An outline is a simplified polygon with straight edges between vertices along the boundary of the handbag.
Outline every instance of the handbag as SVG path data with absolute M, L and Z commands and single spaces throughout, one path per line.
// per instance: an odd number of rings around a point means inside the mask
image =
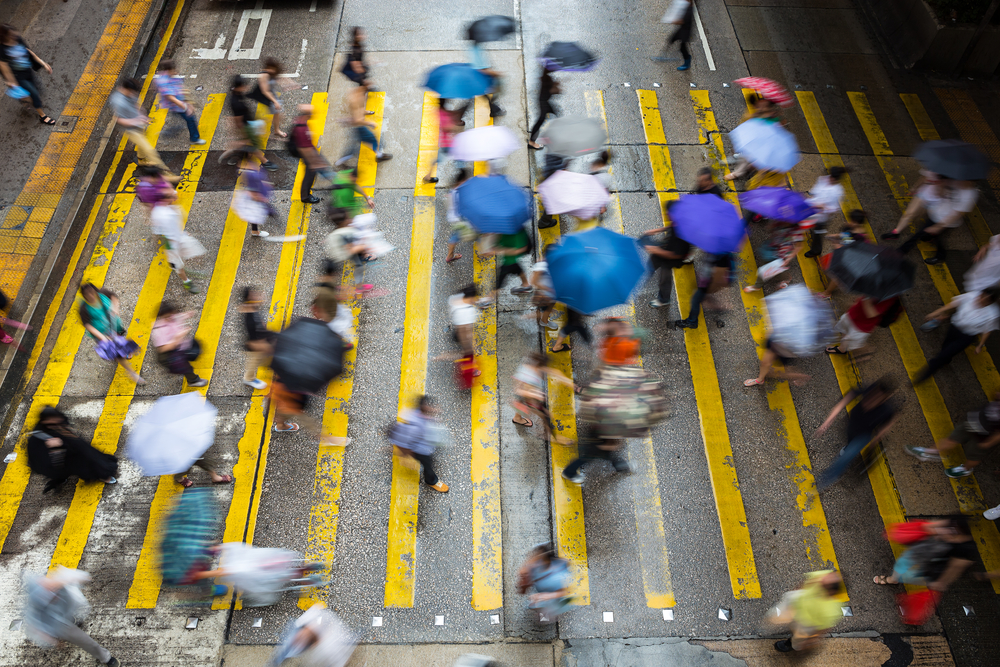
M 193 362 L 200 356 L 202 349 L 200 344 L 196 338 L 191 338 L 189 346 L 182 351 L 185 357 L 189 362 Z
M 896 598 L 898 608 L 900 612 L 903 624 L 918 626 L 927 622 L 934 613 L 940 598 L 940 593 L 930 590 L 918 591 L 920 592 L 898 594 Z
M 928 521 L 914 521 L 892 524 L 886 531 L 886 536 L 889 540 L 898 544 L 905 545 L 916 543 L 924 539 L 930 535 L 927 529 Z

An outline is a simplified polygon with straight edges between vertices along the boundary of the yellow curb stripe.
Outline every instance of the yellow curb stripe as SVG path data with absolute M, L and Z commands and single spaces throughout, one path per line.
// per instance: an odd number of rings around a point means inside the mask
M 418 152 L 414 194 L 415 197 L 434 197 L 436 192 L 436 184 L 423 182 L 423 178 L 430 170 L 437 158 L 439 133 L 439 105 L 437 95 L 425 91 L 423 100 Z

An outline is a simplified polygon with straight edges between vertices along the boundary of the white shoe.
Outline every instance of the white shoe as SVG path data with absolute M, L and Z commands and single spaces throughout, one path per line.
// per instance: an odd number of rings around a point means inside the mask
M 997 506 L 984 511 L 983 515 L 985 519 L 992 520 L 997 520 L 1000 516 L 1000 505 Z
M 251 233 L 251 236 L 261 238 L 266 238 L 270 236 L 269 232 L 262 230 L 255 234 Z
M 267 383 L 257 378 L 252 379 L 254 380 L 248 381 L 244 380 L 243 384 L 252 388 L 256 390 L 262 390 L 267 388 Z
M 208 142 L 204 139 L 199 139 L 191 143 L 191 145 L 204 145 Z

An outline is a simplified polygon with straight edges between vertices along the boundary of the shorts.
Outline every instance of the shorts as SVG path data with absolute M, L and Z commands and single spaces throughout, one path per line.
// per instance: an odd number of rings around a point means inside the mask
M 185 266 L 183 259 L 180 254 L 179 248 L 175 247 L 167 238 L 161 236 L 160 241 L 168 262 L 175 271 L 181 271 Z
M 922 574 L 920 564 L 915 561 L 912 557 L 908 549 L 897 560 L 893 568 L 893 574 L 900 583 L 918 585 L 926 585 L 926 581 Z
M 862 331 L 857 328 L 847 313 L 844 313 L 833 329 L 842 334 L 840 346 L 847 351 L 852 351 L 864 347 L 870 334 Z
M 981 462 L 993 452 L 996 448 L 982 449 L 980 445 L 986 437 L 969 430 L 965 422 L 962 422 L 954 428 L 947 439 L 958 443 L 962 446 L 967 460 Z

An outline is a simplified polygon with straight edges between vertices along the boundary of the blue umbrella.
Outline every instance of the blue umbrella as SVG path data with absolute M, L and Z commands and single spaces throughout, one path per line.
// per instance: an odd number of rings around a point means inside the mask
M 793 222 L 801 222 L 816 213 L 816 209 L 808 203 L 802 194 L 782 187 L 761 187 L 739 194 L 740 203 L 743 207 L 766 218 L 782 221 Z
M 668 211 L 678 237 L 700 248 L 705 252 L 713 254 L 733 252 L 739 248 L 745 233 L 745 224 L 733 205 L 715 194 L 693 194 L 683 196 Z
M 645 278 L 647 271 L 646 262 L 634 239 L 598 226 L 588 231 L 566 235 L 561 242 L 551 248 L 546 257 L 555 292 L 555 299 L 580 312 L 591 314 L 599 310 L 628 302 L 631 293 Z
M 487 93 L 493 86 L 493 78 L 473 68 L 468 63 L 452 63 L 440 66 L 429 72 L 423 86 L 437 93 L 443 98 L 456 99 L 469 99 Z
M 757 168 L 782 172 L 789 172 L 800 160 L 800 152 L 794 136 L 779 123 L 757 118 L 753 118 L 739 125 L 730 132 L 730 139 L 736 152 L 740 153 Z
M 457 190 L 458 201 L 457 212 L 481 233 L 511 234 L 517 232 L 532 217 L 531 198 L 525 189 L 513 184 L 502 175 L 471 178 Z

